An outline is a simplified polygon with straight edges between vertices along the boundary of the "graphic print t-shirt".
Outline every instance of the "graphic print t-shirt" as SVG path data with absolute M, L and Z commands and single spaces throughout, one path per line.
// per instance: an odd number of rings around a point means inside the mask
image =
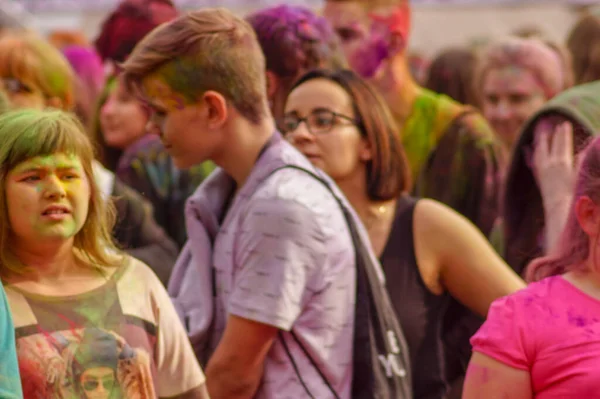
M 72 398 L 117 399 L 171 397 L 196 388 L 204 382 L 204 377 L 197 363 L 186 334 L 164 289 L 157 278 L 145 264 L 132 260 L 111 275 L 104 285 L 86 293 L 74 296 L 52 297 L 31 294 L 9 285 L 5 287 L 14 320 L 17 343 L 17 352 L 25 399 Z

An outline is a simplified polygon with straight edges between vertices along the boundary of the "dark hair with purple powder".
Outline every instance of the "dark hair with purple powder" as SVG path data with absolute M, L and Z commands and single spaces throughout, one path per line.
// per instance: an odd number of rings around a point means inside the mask
M 135 47 L 148 33 L 161 24 L 176 18 L 179 14 L 171 0 L 123 0 L 112 14 L 103 23 L 100 34 L 95 43 L 96 48 L 103 61 L 109 60 L 118 63 L 124 62 Z
M 274 7 L 267 8 L 250 15 L 246 19 L 254 29 L 261 47 L 266 58 L 266 68 L 280 78 L 290 80 L 289 85 L 302 74 L 309 70 L 318 68 L 339 69 L 346 67 L 346 63 L 336 34 L 326 19 L 317 15 L 307 8 L 297 6 L 282 5 Z

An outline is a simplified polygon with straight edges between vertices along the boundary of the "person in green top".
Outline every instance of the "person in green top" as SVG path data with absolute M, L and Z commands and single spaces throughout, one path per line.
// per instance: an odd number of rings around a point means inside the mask
M 418 196 L 435 199 L 447 204 L 472 221 L 485 235 L 489 234 L 498 214 L 499 208 L 498 203 L 503 169 L 506 163 L 506 154 L 482 115 L 473 108 L 460 104 L 448 97 L 420 87 L 411 76 L 407 60 L 407 46 L 410 27 L 410 8 L 408 0 L 326 0 L 323 14 L 331 23 L 341 39 L 343 49 L 351 67 L 378 88 L 390 107 L 400 129 L 399 133 L 409 161 L 415 183 L 412 193 Z
M 468 218 L 487 236 L 490 232 L 498 216 L 502 177 L 507 155 L 483 116 L 473 108 L 458 103 L 446 96 L 435 93 L 419 86 L 411 75 L 407 57 L 411 15 L 408 0 L 326 0 L 323 12 L 341 39 L 342 48 L 351 67 L 378 89 L 389 106 L 399 128 L 399 132 L 411 169 L 414 182 L 413 195 L 440 201 Z M 483 321 L 454 300 L 446 313 L 443 335 L 446 343 L 444 350 L 448 353 L 446 369 L 459 371 L 456 375 L 447 377 L 454 385 L 449 397 L 460 397 L 461 379 L 471 354 L 469 339 Z

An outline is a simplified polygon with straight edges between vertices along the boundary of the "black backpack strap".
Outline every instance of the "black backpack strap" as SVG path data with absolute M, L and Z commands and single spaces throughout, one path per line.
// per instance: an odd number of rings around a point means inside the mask
M 337 393 L 333 387 L 332 387 L 327 378 L 318 366 L 312 357 L 305 348 L 292 330 L 290 332 L 296 343 L 302 350 L 305 355 L 308 359 L 332 394 L 335 399 L 341 399 Z M 311 399 L 316 399 L 312 394 L 308 388 L 301 375 L 285 339 L 285 338 L 281 331 L 279 331 L 279 337 L 285 350 L 287 355 L 291 362 L 297 376 L 301 384 Z

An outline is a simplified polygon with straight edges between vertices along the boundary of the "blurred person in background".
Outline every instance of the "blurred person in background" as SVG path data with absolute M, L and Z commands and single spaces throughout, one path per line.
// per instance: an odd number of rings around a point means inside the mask
M 24 32 L 7 34 L 0 37 L 0 77 L 13 108 L 34 108 L 39 109 L 51 107 L 72 112 L 75 106 L 75 73 L 60 51 L 38 35 Z M 114 198 L 117 209 L 118 221 L 114 228 L 113 234 L 119 244 L 131 254 L 150 265 L 163 282 L 167 281 L 177 255 L 177 247 L 152 217 L 152 206 L 143 199 L 139 194 L 119 180 L 114 174 L 102 167 L 100 162 L 94 161 L 94 174 L 105 198 Z
M 420 197 L 436 199 L 450 206 L 474 222 L 484 234 L 488 234 L 498 214 L 498 199 L 501 181 L 500 171 L 504 165 L 503 154 L 488 124 L 476 110 L 458 103 L 448 97 L 420 87 L 415 81 L 408 65 L 408 44 L 411 21 L 411 10 L 408 0 L 329 0 L 325 2 L 324 14 L 340 37 L 345 55 L 352 69 L 372 83 L 382 94 L 389 106 L 398 126 L 400 135 L 411 169 L 412 178 L 415 183 L 414 194 Z
M 476 54 L 471 50 L 467 48 L 449 48 L 439 53 L 433 60 L 428 69 L 427 76 L 424 87 L 434 92 L 446 95 L 458 102 L 466 105 L 477 106 L 477 100 L 473 85 L 473 80 L 477 59 Z
M 411 24 L 411 10 L 408 0 L 326 0 L 324 14 L 340 37 L 346 57 L 352 69 L 375 86 L 386 101 L 397 124 L 399 135 L 409 163 L 414 184 L 412 194 L 417 197 L 438 200 L 465 216 L 487 236 L 499 215 L 499 200 L 502 181 L 502 172 L 505 168 L 505 153 L 486 120 L 476 109 L 460 104 L 448 97 L 420 87 L 412 76 L 407 60 L 409 35 Z M 482 320 L 456 301 L 451 301 L 444 325 L 445 348 L 448 355 L 446 369 L 456 371 L 455 376 L 447 376 L 456 389 L 452 391 L 460 392 L 460 384 L 471 353 L 469 338 L 480 326 Z
M 139 41 L 158 25 L 176 18 L 179 13 L 172 0 L 122 0 L 118 5 L 107 17 L 102 23 L 99 36 L 95 39 L 94 44 L 101 58 L 107 67 L 107 73 L 112 74 L 115 70 L 116 65 L 125 61 Z
M 572 57 L 575 80 L 575 84 L 580 84 L 600 80 L 600 14 L 597 12 L 587 14 L 580 18 L 569 34 L 567 41 L 567 45 Z
M 497 300 L 492 305 L 486 322 L 472 339 L 474 353 L 469 365 L 463 399 L 498 398 L 595 398 L 600 390 L 600 343 L 598 334 L 600 314 L 600 274 L 598 253 L 600 237 L 600 140 L 596 137 L 583 154 L 581 165 L 568 195 L 574 198 L 558 246 L 549 254 L 532 262 L 527 271 L 528 287 L 514 294 Z
M 524 39 L 511 37 L 506 39 L 494 42 L 487 46 L 480 58 L 473 84 L 477 93 L 481 110 L 508 152 L 512 152 L 514 145 L 525 122 L 547 101 L 565 89 L 570 82 L 562 59 L 559 54 L 545 43 L 537 39 Z
M 88 130 L 91 128 L 96 105 L 105 84 L 105 75 L 101 60 L 93 47 L 72 45 L 63 47 L 61 51 L 70 64 L 76 75 L 75 92 L 75 111 L 82 123 Z
M 99 53 L 113 72 L 98 100 L 95 118 L 92 124 L 92 133 L 99 146 L 100 158 L 104 166 L 115 173 L 122 181 L 140 193 L 152 204 L 155 218 L 159 224 L 177 244 L 180 250 L 185 243 L 187 236 L 184 218 L 184 205 L 186 200 L 213 169 L 214 165 L 210 161 L 183 171 L 177 168 L 157 135 L 146 130 L 149 116 L 148 107 L 127 91 L 120 82 L 118 64 L 126 59 L 137 43 L 153 29 L 159 25 L 176 17 L 178 13 L 171 1 L 165 0 L 125 0 L 107 18 L 95 43 Z
M 512 32 L 512 36 L 524 39 L 535 39 L 543 41 L 548 46 L 557 54 L 558 54 L 561 59 L 565 76 L 565 89 L 566 89 L 574 85 L 575 80 L 571 53 L 567 47 L 558 43 L 553 40 L 549 39 L 542 29 L 534 25 L 526 25 Z
M 82 31 L 76 30 L 57 29 L 52 31 L 47 38 L 48 41 L 60 50 L 66 47 L 75 46 L 82 47 L 86 47 L 91 46 L 91 43 Z
M 260 10 L 246 17 L 246 19 L 254 29 L 266 59 L 267 77 L 267 90 L 272 113 L 276 121 L 280 121 L 283 116 L 283 107 L 289 91 L 296 79 L 309 70 L 317 68 L 339 69 L 346 66 L 345 58 L 340 46 L 339 40 L 327 20 L 304 7 L 281 5 Z
M 515 147 L 514 154 L 507 172 L 501 220 L 492 232 L 491 241 L 497 250 L 517 273 L 522 274 L 527 264 L 534 259 L 549 253 L 557 243 L 559 235 L 565 223 L 571 201 L 578 154 L 583 150 L 592 137 L 600 133 L 600 81 L 573 87 L 559 94 L 543 106 L 525 123 Z

